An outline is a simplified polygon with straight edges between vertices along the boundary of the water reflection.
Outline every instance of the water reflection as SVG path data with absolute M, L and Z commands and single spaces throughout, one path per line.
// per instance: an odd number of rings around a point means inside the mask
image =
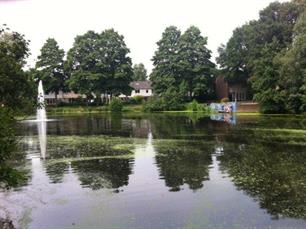
M 101 116 L 90 116 L 58 117 L 60 121 L 48 123 L 46 143 L 45 160 L 40 160 L 41 146 L 40 135 L 41 131 L 27 123 L 23 124 L 20 134 L 28 136 L 24 147 L 32 173 L 32 181 L 23 188 L 6 196 L 10 201 L 26 203 L 32 209 L 30 225 L 37 229 L 56 220 L 57 229 L 74 223 L 79 226 L 93 225 L 97 227 L 140 228 L 180 228 L 196 226 L 200 228 L 236 225 L 243 227 L 251 227 L 266 228 L 270 226 L 291 226 L 297 228 L 305 227 L 306 191 L 305 130 L 296 130 L 303 121 L 296 119 L 280 121 L 278 117 L 268 123 L 264 117 L 239 118 L 236 125 L 211 120 L 210 117 L 193 115 L 127 115 L 113 116 L 108 114 Z M 39 202 L 29 198 L 34 193 Z M 68 217 L 62 217 L 65 213 L 69 212 Z M 281 130 L 289 126 L 291 130 Z
M 37 122 L 38 133 L 39 141 L 40 151 L 42 160 L 43 159 L 45 159 L 46 155 L 47 133 L 47 124 L 46 120 L 41 120 Z
M 299 152 L 296 148 L 287 146 L 287 149 L 279 147 L 272 149 L 267 147 L 256 145 L 241 145 L 238 147 L 234 145 L 224 144 L 223 153 L 219 158 L 222 170 L 227 173 L 232 177 L 234 183 L 238 189 L 242 190 L 259 202 L 261 208 L 265 209 L 276 218 L 283 217 L 306 218 L 306 157 L 305 152 Z
M 116 189 L 128 185 L 129 175 L 131 174 L 133 165 L 132 160 L 126 159 L 121 159 L 107 158 L 109 159 L 98 160 L 80 161 L 72 162 L 72 165 L 71 165 L 79 179 L 83 187 L 88 187 L 94 190 L 103 189 L 101 188 Z
M 188 184 L 190 189 L 194 190 L 194 191 L 203 187 L 203 182 L 209 179 L 208 167 L 212 162 L 211 155 L 213 151 L 213 145 L 209 144 L 204 144 L 197 142 L 192 142 L 178 141 L 174 142 L 168 141 L 162 141 L 157 143 L 155 148 L 157 152 L 156 159 L 156 163 L 159 168 L 161 178 L 165 180 L 166 186 L 170 187 L 170 191 L 180 191 L 182 186 L 185 184 Z
M 210 115 L 210 119 L 212 120 L 225 122 L 232 125 L 236 125 L 237 121 L 237 119 L 236 115 L 230 114 L 232 113 L 216 113 L 218 114 L 214 114 Z

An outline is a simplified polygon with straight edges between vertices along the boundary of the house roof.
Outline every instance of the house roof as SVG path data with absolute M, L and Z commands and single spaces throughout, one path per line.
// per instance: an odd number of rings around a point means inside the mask
M 144 89 L 152 89 L 151 83 L 152 85 L 151 81 L 134 81 L 130 83 L 130 85 L 133 89 L 137 90 Z

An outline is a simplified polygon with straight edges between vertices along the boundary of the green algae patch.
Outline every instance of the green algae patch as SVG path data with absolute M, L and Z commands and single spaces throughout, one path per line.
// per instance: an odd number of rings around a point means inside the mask
M 300 129 L 282 129 L 278 128 L 274 129 L 258 128 L 254 128 L 253 130 L 258 131 L 265 131 L 274 132 L 288 134 L 303 134 L 305 137 L 306 139 L 306 130 Z
M 62 163 L 68 164 L 74 162 L 88 161 L 93 160 L 113 159 L 132 159 L 134 156 L 134 154 L 124 154 L 126 155 L 110 156 L 102 156 L 86 157 L 72 158 L 54 159 L 47 160 L 45 163 L 48 167 L 49 166 Z
M 77 158 L 92 158 L 96 157 L 98 158 L 108 156 L 113 156 L 128 155 L 133 154 L 133 150 L 135 146 L 133 138 L 111 137 L 100 135 L 96 136 L 47 136 L 47 159 L 54 159 Z

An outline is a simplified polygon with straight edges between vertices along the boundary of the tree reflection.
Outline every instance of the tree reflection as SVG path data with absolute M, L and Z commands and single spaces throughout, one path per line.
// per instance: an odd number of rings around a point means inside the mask
M 17 144 L 17 140 L 15 134 L 15 125 L 16 125 L 14 120 L 13 115 L 8 109 L 0 108 L 0 188 L 5 188 L 18 187 L 22 185 L 28 181 L 24 173 L 13 168 L 14 162 L 24 160 L 24 155 L 20 152 L 18 150 Z
M 133 161 L 130 159 L 106 158 L 107 159 L 98 160 L 80 161 L 72 162 L 72 167 L 78 176 L 82 186 L 86 187 L 90 187 L 91 189 L 96 190 L 104 188 L 113 189 L 117 189 L 128 184 L 129 175 L 131 174 Z
M 261 207 L 276 218 L 283 216 L 299 218 L 306 218 L 306 156 L 301 147 L 290 147 L 289 145 L 284 148 L 283 146 L 279 147 L 275 145 L 271 147 L 265 147 L 259 144 L 247 145 L 230 145 L 228 144 L 224 146 L 224 153 L 219 157 L 222 170 L 227 172 L 232 178 L 234 183 L 238 189 L 242 190 L 259 202 Z
M 203 187 L 203 181 L 208 180 L 209 178 L 209 173 L 208 168 L 212 161 L 211 154 L 213 150 L 213 145 L 208 143 L 206 144 L 198 142 L 186 141 L 176 141 L 160 141 L 154 146 L 157 152 L 156 159 L 156 163 L 159 168 L 161 178 L 164 179 L 167 187 L 170 187 L 170 191 L 180 191 L 183 184 L 188 184 L 190 189 L 195 190 L 199 189 Z
M 48 176 L 51 181 L 51 183 L 62 183 L 63 181 L 64 175 L 66 171 L 67 171 L 69 167 L 67 163 L 63 162 L 58 162 L 60 163 L 57 163 L 49 165 L 46 166 L 46 172 Z

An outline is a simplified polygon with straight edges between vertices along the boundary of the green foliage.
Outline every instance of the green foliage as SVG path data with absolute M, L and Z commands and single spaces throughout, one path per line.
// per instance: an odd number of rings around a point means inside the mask
M 286 50 L 280 53 L 275 59 L 275 64 L 279 70 L 279 87 L 282 92 L 286 98 L 286 111 L 293 113 L 297 113 L 306 112 L 306 105 L 305 101 L 306 93 L 306 28 L 306 10 L 299 18 L 293 30 L 294 34 L 294 40 L 291 46 Z
M 50 92 L 56 95 L 61 91 L 65 91 L 66 87 L 65 88 L 65 83 L 66 77 L 64 71 L 64 63 L 63 59 L 65 54 L 64 50 L 59 48 L 58 44 L 56 40 L 52 38 L 48 38 L 43 46 L 40 51 L 42 53 L 38 56 L 38 60 L 36 63 L 36 71 L 35 78 L 38 80 L 42 80 L 44 86 L 44 90 L 48 93 Z
M 213 83 L 211 79 L 213 79 L 212 70 L 216 66 L 210 61 L 211 55 L 211 51 L 207 47 L 207 37 L 203 37 L 200 30 L 194 26 L 190 26 L 180 38 L 178 44 L 178 57 L 177 57 L 179 72 L 179 76 L 178 83 L 184 82 L 186 83 L 189 97 L 199 96 L 204 94 L 208 94 L 212 93 L 213 89 Z
M 158 49 L 152 59 L 153 61 L 154 68 L 150 77 L 154 89 L 154 93 L 158 95 L 164 93 L 168 88 L 172 86 L 176 86 L 176 78 L 179 74 L 178 64 L 177 62 L 178 44 L 181 33 L 176 26 L 171 26 L 166 28 L 162 35 L 161 41 L 157 41 Z
M 28 47 L 29 43 L 24 37 L 24 36 L 16 32 L 7 32 L 10 30 L 7 28 L 0 28 L 0 106 L 5 106 L 15 110 L 22 110 L 28 107 L 32 107 L 34 103 L 33 94 L 33 87 L 34 83 L 31 79 L 31 75 L 23 71 L 23 68 L 25 64 L 25 59 L 28 57 L 29 53 Z
M 144 97 L 142 96 L 133 96 L 135 97 L 131 98 L 130 103 L 133 104 L 142 104 L 144 100 Z
M 128 93 L 130 90 L 129 84 L 132 79 L 132 74 L 131 59 L 127 56 L 130 51 L 126 46 L 123 36 L 111 29 L 104 31 L 100 34 L 90 31 L 81 36 L 76 36 L 73 47 L 68 51 L 66 68 L 69 73 L 70 78 L 68 82 L 70 89 L 76 92 L 88 95 L 93 92 L 97 94 L 109 93 L 110 94 Z
M 133 67 L 133 78 L 132 76 L 133 81 L 143 81 L 147 80 L 147 70 L 145 68 L 144 64 L 140 63 L 141 64 L 135 64 Z
M 17 143 L 15 135 L 15 121 L 13 117 L 13 113 L 10 109 L 0 107 L 0 188 L 10 188 L 8 187 L 16 186 L 21 182 L 25 180 L 25 177 L 18 171 L 10 167 L 6 162 L 11 159 L 13 153 L 17 151 Z
M 209 107 L 206 105 L 198 103 L 196 100 L 191 101 L 193 102 L 188 103 L 186 107 L 188 111 L 197 112 L 209 112 Z
M 185 97 L 190 97 L 199 96 L 212 93 L 213 89 L 212 74 L 212 69 L 214 69 L 214 64 L 210 61 L 211 55 L 211 51 L 207 49 L 207 38 L 202 36 L 200 30 L 196 27 L 192 26 L 186 30 L 182 36 L 181 33 L 176 27 L 170 25 L 164 32 L 161 40 L 157 42 L 158 48 L 153 58 L 154 69 L 150 77 L 153 83 L 154 92 L 158 95 L 162 95 L 167 92 L 168 89 L 173 87 L 177 90 L 181 90 L 181 85 L 184 85 L 185 89 Z
M 117 98 L 113 98 L 110 103 L 109 106 L 110 111 L 113 112 L 121 112 L 123 108 L 123 101 L 122 103 L 121 99 Z
M 303 18 L 302 13 L 305 8 L 305 1 L 297 1 L 281 3 L 277 2 L 272 3 L 260 12 L 259 20 L 250 22 L 233 31 L 233 35 L 228 42 L 226 46 L 223 45 L 219 50 L 219 57 L 216 59 L 222 68 L 227 81 L 237 83 L 246 83 L 251 85 L 254 95 L 254 99 L 259 102 L 264 112 L 279 113 L 291 112 L 292 113 L 299 113 L 304 111 L 303 98 L 303 74 L 301 74 L 303 68 L 299 64 L 303 62 L 297 56 L 303 56 L 302 52 L 304 43 L 302 36 L 303 32 L 298 28 L 306 28 L 302 24 Z M 302 55 L 296 54 L 298 49 Z
M 14 129 L 15 122 L 13 118 L 13 113 L 7 109 L 5 108 L 1 108 L 0 106 L 0 164 L 4 163 L 6 160 L 10 158 L 10 153 L 16 150 L 15 128 Z
M 160 97 L 155 96 L 155 97 L 148 98 L 150 99 L 144 103 L 143 107 L 143 111 L 146 112 L 156 112 L 165 110 L 164 105 L 164 99 Z
M 183 99 L 182 95 L 178 92 L 172 87 L 167 90 L 162 96 L 156 96 L 151 98 L 147 101 L 144 104 L 143 109 L 145 112 L 149 112 L 168 111 L 177 111 L 184 110 L 184 106 Z

